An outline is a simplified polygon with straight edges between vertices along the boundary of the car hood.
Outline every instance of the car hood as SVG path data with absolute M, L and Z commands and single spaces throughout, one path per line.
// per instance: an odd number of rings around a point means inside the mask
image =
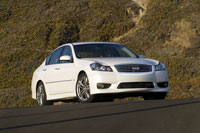
M 110 66 L 122 64 L 142 64 L 151 65 L 155 65 L 159 64 L 159 61 L 150 59 L 140 58 L 132 58 L 128 57 L 130 58 L 86 58 L 82 59 L 85 60 L 95 62 L 100 63 L 104 65 L 110 65 Z

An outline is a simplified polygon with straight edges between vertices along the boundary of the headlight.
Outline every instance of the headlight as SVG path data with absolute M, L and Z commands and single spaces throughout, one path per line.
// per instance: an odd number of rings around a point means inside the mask
M 164 64 L 160 62 L 159 63 L 158 65 L 155 65 L 155 70 L 158 71 L 162 71 L 166 70 L 166 68 Z
M 94 71 L 105 71 L 112 72 L 113 71 L 111 67 L 109 66 L 105 66 L 98 63 L 93 63 L 91 64 L 90 65 L 91 69 Z

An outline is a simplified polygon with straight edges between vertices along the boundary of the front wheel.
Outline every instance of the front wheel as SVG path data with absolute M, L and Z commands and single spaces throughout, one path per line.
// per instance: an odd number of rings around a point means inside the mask
M 42 82 L 40 82 L 37 87 L 37 91 L 36 95 L 38 95 L 36 97 L 38 106 L 52 105 L 54 103 L 51 101 L 47 101 L 46 99 L 46 95 L 45 88 Z
M 76 85 L 76 93 L 78 101 L 82 103 L 88 103 L 94 101 L 95 97 L 95 96 L 90 94 L 90 87 L 88 78 L 86 74 L 84 73 L 82 73 L 78 78 Z

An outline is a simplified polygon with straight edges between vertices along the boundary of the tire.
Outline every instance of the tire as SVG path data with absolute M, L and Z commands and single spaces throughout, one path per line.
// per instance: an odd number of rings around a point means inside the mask
M 38 106 L 52 105 L 54 103 L 51 101 L 47 101 L 47 98 L 44 85 L 42 82 L 39 82 L 38 86 L 37 87 L 36 97 Z
M 88 78 L 86 74 L 84 73 L 82 73 L 78 78 L 76 85 L 76 94 L 77 98 L 80 103 L 86 103 L 93 102 L 95 100 L 95 96 L 90 94 L 90 87 Z
M 152 94 L 146 94 L 143 96 L 144 100 L 157 100 L 155 99 L 160 100 L 165 99 L 165 98 L 167 94 L 168 93 L 154 93 Z

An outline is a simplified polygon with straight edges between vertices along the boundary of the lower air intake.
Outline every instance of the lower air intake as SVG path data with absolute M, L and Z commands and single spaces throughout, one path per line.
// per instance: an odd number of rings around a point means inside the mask
M 123 82 L 125 83 L 121 83 L 118 85 L 118 89 L 131 88 L 154 88 L 154 84 L 151 82 Z

